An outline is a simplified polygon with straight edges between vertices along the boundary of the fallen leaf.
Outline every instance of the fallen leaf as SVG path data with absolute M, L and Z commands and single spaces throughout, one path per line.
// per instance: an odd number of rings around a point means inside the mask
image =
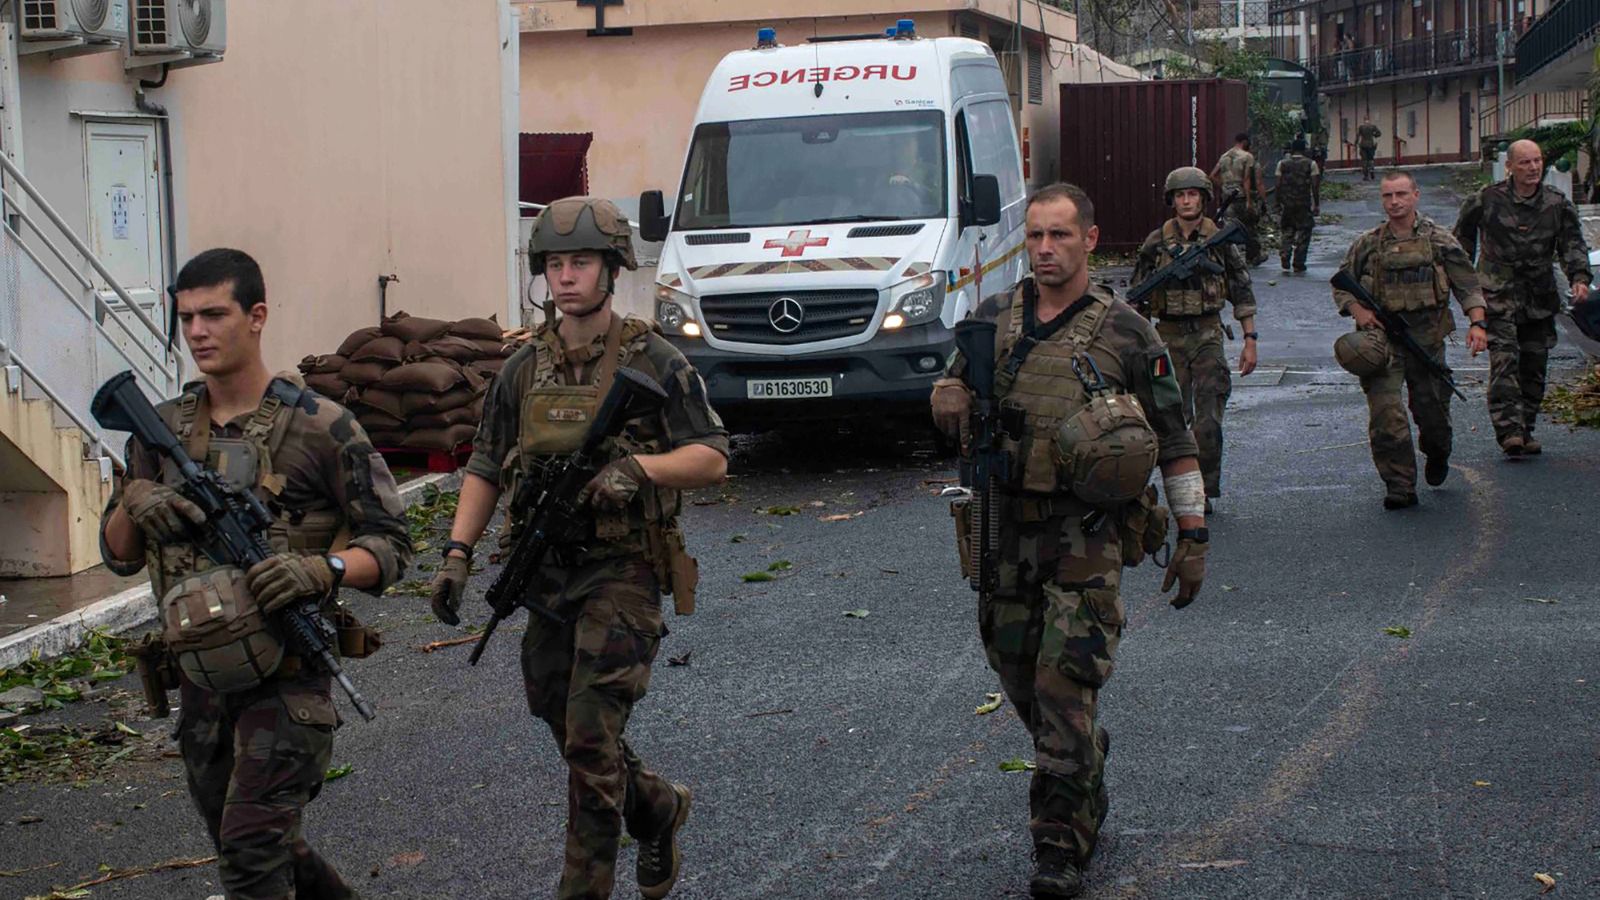
M 1475 780 L 1472 784 L 1476 787 L 1486 787 L 1491 786 L 1491 782 L 1484 780 Z
M 117 721 L 115 724 L 117 730 L 122 733 L 136 737 L 143 737 L 142 733 L 134 729 L 121 721 Z
M 818 500 L 812 500 L 808 505 L 813 508 L 821 508 L 826 506 L 826 502 Z
M 668 666 L 685 666 L 689 665 L 693 650 L 691 649 L 679 656 L 669 657 L 668 662 Z
M 424 851 L 413 851 L 394 855 L 389 858 L 388 862 L 391 867 L 411 867 L 420 864 L 427 857 Z
M 1179 868 L 1191 870 L 1223 870 L 1245 865 L 1247 861 L 1242 859 L 1224 859 L 1201 862 L 1187 863 L 1179 863 Z
M 1553 605 L 1560 603 L 1556 600 L 1547 598 L 1531 597 L 1521 598 L 1526 602 Z
M 1270 280 L 1266 283 L 1270 286 L 1275 286 L 1278 284 L 1277 280 Z
M 999 772 L 1014 773 L 1030 771 L 1036 769 L 1036 763 L 1017 758 L 1001 761 L 998 765 Z
M 793 565 L 791 561 L 779 559 L 769 564 L 767 571 L 775 573 L 792 569 Z
M 1541 894 L 1548 893 L 1556 887 L 1556 882 L 1554 878 L 1547 874 L 1543 873 L 1534 873 L 1533 878 L 1543 886 Z
M 338 766 L 331 767 L 325 771 L 325 781 L 333 781 L 348 776 L 353 772 L 354 768 L 353 764 L 345 764 Z
M 777 516 L 791 516 L 801 511 L 799 507 L 791 506 L 775 505 L 758 510 L 759 513 Z
M 752 572 L 741 575 L 743 581 L 748 583 L 761 582 L 769 582 L 775 580 L 775 576 L 768 572 Z
M 733 534 L 730 539 L 730 543 L 742 543 L 746 541 L 746 536 L 742 534 Z
M 1383 629 L 1384 634 L 1407 640 L 1413 633 L 1409 627 L 1403 626 L 1390 626 Z
M 1237 588 L 1233 586 L 1225 584 L 1221 586 L 1223 591 L 1228 592 L 1232 592 L 1237 590 Z
M 826 522 L 837 522 L 850 520 L 862 516 L 865 511 L 858 511 L 851 513 L 846 513 L 827 515 L 819 517 L 819 521 Z
M 985 693 L 986 701 L 975 708 L 975 715 L 985 715 L 993 712 L 999 709 L 1003 702 L 1003 693 Z
M 853 618 L 863 619 L 869 616 L 869 610 L 865 609 L 856 609 L 845 611 L 842 615 Z

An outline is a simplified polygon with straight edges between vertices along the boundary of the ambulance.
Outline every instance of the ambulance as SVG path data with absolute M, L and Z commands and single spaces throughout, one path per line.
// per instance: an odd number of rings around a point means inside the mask
M 912 20 L 902 20 L 883 34 L 808 39 L 798 46 L 782 46 L 772 28 L 760 30 L 755 49 L 731 53 L 718 64 L 702 94 L 674 206 L 669 213 L 659 190 L 641 196 L 641 236 L 663 243 L 655 288 L 655 316 L 663 331 L 705 377 L 711 401 L 730 424 L 754 427 L 795 420 L 908 414 L 926 419 L 929 394 L 953 347 L 952 327 L 982 300 L 1015 284 L 1027 270 L 1023 241 L 1025 189 L 1013 111 L 1000 68 L 989 46 L 965 38 L 919 38 Z

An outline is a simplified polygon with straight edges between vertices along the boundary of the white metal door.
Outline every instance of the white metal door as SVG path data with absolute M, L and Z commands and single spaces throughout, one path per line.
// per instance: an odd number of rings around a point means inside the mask
M 152 322 L 165 328 L 164 276 L 162 258 L 164 219 L 160 207 L 158 146 L 154 121 L 88 121 L 84 122 L 89 247 L 110 274 Z M 150 334 L 126 309 L 125 304 L 100 274 L 92 270 L 86 272 L 111 314 L 123 318 L 130 330 L 160 358 L 162 339 Z M 114 322 L 104 323 L 116 344 L 125 345 L 134 340 Z M 123 345 L 128 358 L 140 359 L 140 355 Z

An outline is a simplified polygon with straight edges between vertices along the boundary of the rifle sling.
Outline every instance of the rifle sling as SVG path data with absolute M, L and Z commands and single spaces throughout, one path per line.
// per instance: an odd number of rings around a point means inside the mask
M 1047 323 L 1039 324 L 1036 319 L 1036 288 L 1030 278 L 1024 283 L 1022 310 L 1023 322 L 1022 335 L 1011 349 L 1004 366 L 1007 383 L 1014 381 L 1026 359 L 1037 344 L 1048 340 L 1069 323 L 1081 312 L 1094 302 L 1094 297 L 1087 292 Z

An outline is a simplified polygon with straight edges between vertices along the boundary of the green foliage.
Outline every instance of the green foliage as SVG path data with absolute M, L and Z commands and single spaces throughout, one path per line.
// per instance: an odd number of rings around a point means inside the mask
M 414 545 L 418 544 L 431 533 L 439 519 L 445 519 L 447 528 L 450 520 L 453 520 L 460 494 L 454 491 L 442 491 L 431 484 L 425 488 L 423 501 L 409 506 L 406 510 L 406 515 L 410 537 Z
M 1573 384 L 1557 386 L 1550 391 L 1544 400 L 1543 407 L 1558 422 L 1581 427 L 1600 428 L 1600 369 L 1594 369 Z
M 1247 107 L 1248 129 L 1257 150 L 1281 147 L 1291 141 L 1299 129 L 1299 123 L 1289 106 L 1272 100 L 1265 77 L 1268 57 L 1265 53 L 1238 47 L 1226 41 L 1195 43 L 1193 50 L 1197 61 L 1190 62 L 1176 56 L 1167 60 L 1168 75 L 1174 78 L 1215 77 L 1243 81 L 1247 84 Z
M 1349 199 L 1354 194 L 1354 185 L 1346 182 L 1334 181 L 1325 179 L 1321 184 L 1321 201 L 1337 201 Z
M 57 708 L 81 698 L 81 684 L 115 680 L 132 671 L 133 661 L 126 651 L 128 641 L 100 631 L 90 633 L 83 647 L 70 654 L 50 660 L 31 659 L 14 668 L 0 670 L 0 693 L 19 686 L 32 686 L 44 693 L 46 708 Z
M 1591 129 L 1591 123 L 1573 121 L 1540 126 L 1525 126 L 1515 130 L 1507 136 L 1510 141 L 1529 139 L 1535 141 L 1540 147 L 1547 165 L 1554 165 L 1564 158 L 1570 165 L 1575 164 L 1577 152 L 1587 144 Z

